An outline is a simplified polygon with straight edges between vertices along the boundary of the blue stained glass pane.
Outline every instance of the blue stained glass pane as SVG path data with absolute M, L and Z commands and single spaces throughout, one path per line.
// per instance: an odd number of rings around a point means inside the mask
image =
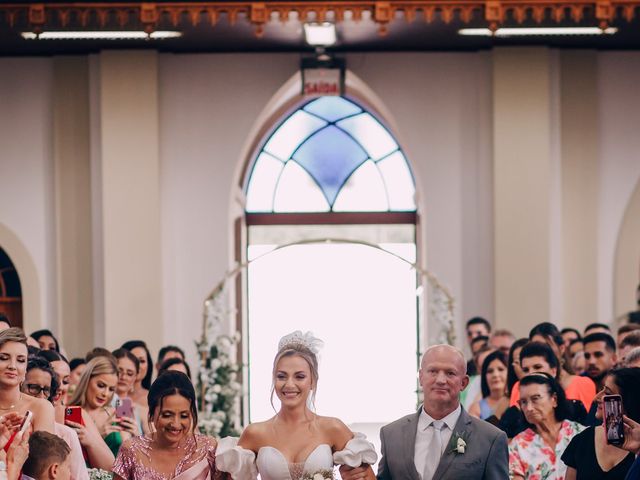
M 329 126 L 316 133 L 305 142 L 301 146 L 294 155 L 294 159 L 308 171 L 320 186 L 330 205 L 334 203 L 336 197 L 343 184 L 353 171 L 368 158 L 367 153 L 354 140 L 341 130 L 333 126 Z
M 347 116 L 357 114 L 363 110 L 355 104 L 341 97 L 333 97 L 322 97 L 306 105 L 303 109 L 309 112 L 321 117 L 331 122 L 338 120 Z
M 274 133 L 265 145 L 264 150 L 283 161 L 288 160 L 299 144 L 314 132 L 326 125 L 325 122 L 300 110 L 289 117 Z
M 338 126 L 344 129 L 356 139 L 368 152 L 371 157 L 375 160 L 379 159 L 397 149 L 398 145 L 388 131 L 376 120 L 369 113 L 365 113 L 346 119 L 337 123 Z

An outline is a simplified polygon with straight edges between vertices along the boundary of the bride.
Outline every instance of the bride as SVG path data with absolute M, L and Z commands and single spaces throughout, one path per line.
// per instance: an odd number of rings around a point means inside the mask
M 347 465 L 351 467 L 376 463 L 377 456 L 371 444 L 360 434 L 355 435 L 337 418 L 319 416 L 308 407 L 313 404 L 318 382 L 318 365 L 317 354 L 322 342 L 309 333 L 296 332 L 281 338 L 273 365 L 272 405 L 274 392 L 281 405 L 275 416 L 266 421 L 251 424 L 245 429 L 236 445 L 236 440 L 228 437 L 220 441 L 216 459 L 217 469 L 229 473 L 234 480 L 253 480 L 260 474 L 262 480 L 286 480 L 317 479 L 319 473 L 323 479 L 333 478 L 332 472 L 334 464 Z M 376 480 L 370 465 L 361 475 L 362 479 Z

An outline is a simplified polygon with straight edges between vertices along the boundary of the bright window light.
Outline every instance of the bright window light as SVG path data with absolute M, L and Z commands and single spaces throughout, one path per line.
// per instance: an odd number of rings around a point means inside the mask
M 366 246 L 342 244 L 307 244 L 287 247 L 251 262 L 248 272 L 249 401 L 251 421 L 263 421 L 272 417 L 275 412 L 270 402 L 272 377 L 272 364 L 280 337 L 295 330 L 311 331 L 325 342 L 319 358 L 319 382 L 315 407 L 318 414 L 338 417 L 354 429 L 367 434 L 370 441 L 377 442 L 381 425 L 416 409 L 416 346 L 417 342 L 416 275 L 408 264 L 385 252 Z M 415 244 L 398 243 L 384 246 L 415 262 Z M 251 259 L 272 250 L 275 245 L 249 245 L 248 254 Z M 392 386 L 394 395 L 381 395 L 378 389 L 382 378 Z M 277 410 L 279 403 L 275 394 L 272 402 Z
M 305 23 L 304 28 L 305 40 L 309 45 L 325 47 L 335 44 L 337 39 L 335 25 L 329 22 L 325 22 L 321 23 Z
M 506 37 L 515 36 L 531 36 L 542 35 L 546 36 L 553 35 L 598 35 L 607 34 L 609 35 L 617 33 L 618 29 L 613 27 L 602 29 L 598 27 L 524 27 L 522 28 L 499 28 L 493 33 L 489 28 L 471 28 L 461 29 L 457 32 L 461 35 L 470 36 Z
M 21 34 L 24 39 L 31 40 L 130 40 L 165 39 L 182 37 L 182 33 L 177 31 L 156 31 L 149 34 L 143 31 L 47 31 L 38 35 L 32 32 L 24 32 Z

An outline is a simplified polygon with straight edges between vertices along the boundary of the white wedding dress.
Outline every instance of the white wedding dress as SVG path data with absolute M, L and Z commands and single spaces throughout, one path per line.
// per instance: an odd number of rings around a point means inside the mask
M 333 453 L 330 446 L 326 444 L 320 444 L 309 454 L 304 462 L 298 463 L 289 463 L 280 451 L 273 447 L 267 446 L 260 448 L 256 457 L 254 452 L 237 446 L 238 438 L 227 437 L 219 441 L 216 456 L 216 467 L 221 471 L 229 473 L 234 480 L 255 480 L 259 472 L 261 480 L 300 480 L 304 474 L 313 474 L 321 470 L 331 470 L 336 465 L 346 465 L 355 467 L 364 463 L 373 464 L 377 461 L 377 455 L 372 444 L 368 442 L 363 434 L 356 433 L 353 439 L 348 442 L 343 450 Z

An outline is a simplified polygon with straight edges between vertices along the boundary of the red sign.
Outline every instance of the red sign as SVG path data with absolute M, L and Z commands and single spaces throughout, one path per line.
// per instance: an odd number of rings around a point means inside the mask
M 338 96 L 342 94 L 342 77 L 340 68 L 315 68 L 311 69 L 304 69 L 302 73 L 303 81 L 303 94 L 306 96 Z

